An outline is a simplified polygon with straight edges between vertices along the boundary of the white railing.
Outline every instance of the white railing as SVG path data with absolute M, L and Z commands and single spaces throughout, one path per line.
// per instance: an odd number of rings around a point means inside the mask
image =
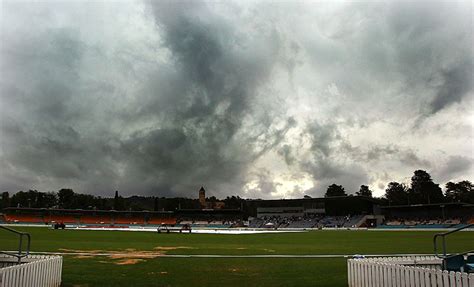
M 62 256 L 51 256 L 31 255 L 22 259 L 22 264 L 15 265 L 3 268 L 0 268 L 0 287 L 54 287 L 61 285 L 62 261 Z M 8 257 L 1 256 L 0 261 L 9 261 Z
M 348 287 L 355 287 L 422 287 L 426 286 L 435 287 L 474 287 L 474 274 L 444 271 L 440 270 L 440 259 L 433 257 L 376 257 L 378 258 L 348 259 Z

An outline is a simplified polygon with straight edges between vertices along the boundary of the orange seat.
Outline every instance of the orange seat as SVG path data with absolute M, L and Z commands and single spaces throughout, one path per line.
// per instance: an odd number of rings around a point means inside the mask
M 80 217 L 80 222 L 86 224 L 110 224 L 111 222 L 111 218 L 108 216 L 92 216 L 86 215 Z
M 169 224 L 173 225 L 177 223 L 176 218 L 153 218 L 148 220 L 148 224 L 158 225 L 163 224 Z
M 45 218 L 49 223 L 52 222 L 72 223 L 77 223 L 77 221 L 76 217 L 67 215 L 53 215 Z
M 117 224 L 145 224 L 143 216 L 139 216 L 141 217 L 116 217 L 114 221 L 116 225 Z
M 14 215 L 5 215 L 5 218 L 7 222 L 14 222 L 33 223 L 43 223 L 43 219 L 39 216 L 28 215 L 24 214 L 16 214 Z
M 114 221 L 117 224 L 143 224 L 144 222 L 143 218 L 131 217 L 116 217 Z

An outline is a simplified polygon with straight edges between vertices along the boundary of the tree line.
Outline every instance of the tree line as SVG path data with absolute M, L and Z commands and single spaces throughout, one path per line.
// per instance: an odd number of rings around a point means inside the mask
M 42 208 L 82 209 L 113 209 L 114 202 L 107 198 L 86 194 L 80 194 L 76 193 L 71 189 L 61 189 L 57 192 L 43 192 L 35 190 L 20 191 L 10 196 L 10 192 L 2 192 L 1 205 L 2 208 L 11 207 Z
M 458 182 L 449 182 L 445 184 L 446 189 L 444 194 L 439 184 L 434 183 L 429 173 L 423 170 L 416 170 L 411 178 L 410 185 L 393 181 L 388 184 L 382 199 L 386 204 L 391 205 L 424 204 L 451 202 L 457 202 L 474 203 L 474 186 L 470 181 L 466 180 Z M 343 186 L 335 184 L 331 184 L 327 189 L 325 197 L 343 196 L 347 195 Z M 372 192 L 367 185 L 361 185 L 360 190 L 355 194 L 360 196 L 373 197 Z
M 200 205 L 198 199 L 193 199 L 181 197 L 170 198 L 137 196 L 125 197 L 120 196 L 118 191 L 115 191 L 114 197 L 105 197 L 76 193 L 71 189 L 61 189 L 57 192 L 41 192 L 36 190 L 20 191 L 12 195 L 8 191 L 1 194 L 0 208 L 14 207 L 35 208 L 83 209 L 86 210 L 122 210 L 141 211 L 145 210 L 154 211 L 170 211 L 178 209 L 199 209 Z M 225 208 L 230 209 L 237 209 L 241 207 L 243 199 L 238 196 L 232 196 L 224 199 Z M 213 196 L 206 199 L 211 202 L 218 201 L 216 197 Z
M 0 208 L 13 207 L 48 208 L 99 210 L 129 210 L 138 211 L 142 210 L 165 211 L 180 209 L 200 209 L 199 200 L 181 197 L 170 198 L 160 197 L 148 197 L 140 196 L 122 197 L 116 190 L 114 197 L 105 197 L 76 193 L 71 189 L 61 189 L 57 192 L 41 192 L 36 190 L 20 191 L 10 196 L 9 192 L 3 192 L 1 197 Z M 394 181 L 388 184 L 381 203 L 389 205 L 423 204 L 449 202 L 457 202 L 474 203 L 474 190 L 471 181 L 449 182 L 445 184 L 446 189 L 444 193 L 438 184 L 434 183 L 430 175 L 425 170 L 416 170 L 412 176 L 410 184 L 399 183 Z M 245 200 L 236 195 L 224 199 L 225 209 L 238 209 L 245 206 Z M 346 196 L 346 191 L 342 185 L 333 184 L 327 187 L 325 197 Z M 373 197 L 373 193 L 367 185 L 361 185 L 360 189 L 354 194 L 360 196 Z M 211 202 L 218 200 L 214 196 L 206 199 Z

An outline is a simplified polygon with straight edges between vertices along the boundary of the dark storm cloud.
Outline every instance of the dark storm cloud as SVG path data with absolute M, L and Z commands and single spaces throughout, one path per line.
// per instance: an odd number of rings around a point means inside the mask
M 284 159 L 286 164 L 290 166 L 294 164 L 292 163 L 295 163 L 295 158 L 292 154 L 292 150 L 291 146 L 287 145 L 283 145 L 278 151 L 278 154 L 282 156 L 283 156 Z
M 444 182 L 448 181 L 452 181 L 461 180 L 459 176 L 461 176 L 467 173 L 470 173 L 474 162 L 473 158 L 469 158 L 464 156 L 450 156 L 446 162 L 438 168 L 435 172 L 435 176 L 440 180 Z
M 326 22 L 320 21 L 321 31 L 324 37 L 317 34 L 304 40 L 314 68 L 323 82 L 328 85 L 335 83 L 341 92 L 350 96 L 344 101 L 339 102 L 338 109 L 343 112 L 357 113 L 356 121 L 364 121 L 365 111 L 368 106 L 381 111 L 405 111 L 406 115 L 411 116 L 415 114 L 427 116 L 438 112 L 454 103 L 460 103 L 472 94 L 472 23 L 471 19 L 472 7 L 464 2 L 448 1 L 394 1 L 374 3 L 351 3 L 335 13 L 338 17 L 328 17 Z M 371 116 L 377 115 L 372 111 Z
M 108 194 L 117 189 L 123 194 L 193 195 L 202 184 L 211 194 L 219 197 L 253 191 L 258 197 L 294 196 L 305 193 L 322 196 L 328 184 L 341 183 L 351 194 L 361 185 L 388 179 L 388 174 L 409 174 L 416 168 L 437 166 L 435 148 L 416 141 L 431 134 L 440 144 L 435 147 L 450 156 L 472 150 L 464 146 L 463 152 L 455 153 L 450 148 L 472 140 L 472 134 L 457 139 L 438 130 L 423 132 L 400 124 L 422 118 L 429 122 L 439 116 L 458 119 L 457 110 L 472 96 L 472 30 L 469 11 L 462 2 L 416 2 L 325 4 L 285 3 L 281 4 L 151 1 L 143 3 L 29 3 L 6 1 L 2 14 L 2 32 L 0 94 L 0 188 L 8 190 L 73 188 L 80 192 Z M 470 167 L 465 159 L 449 159 L 440 173 L 466 175 Z M 313 179 L 314 187 L 306 193 L 299 184 L 306 177 Z M 395 131 L 390 138 L 377 138 L 376 133 L 391 128 Z M 282 177 L 297 183 L 284 193 L 280 192 L 285 182 Z M 253 181 L 255 188 L 245 189 Z M 359 134 L 369 135 L 360 140 Z
M 320 196 L 324 194 L 328 186 L 334 183 L 336 183 L 343 186 L 348 194 L 354 194 L 358 189 L 361 184 L 368 183 L 369 179 L 366 171 L 361 165 L 355 164 L 338 163 L 330 160 L 331 159 L 317 159 L 311 162 L 302 163 L 302 165 L 313 177 L 317 182 L 314 188 L 310 189 L 308 193 Z
M 267 49 L 260 54 L 256 51 L 246 51 L 240 47 L 235 32 L 236 27 L 231 26 L 218 16 L 213 14 L 204 3 L 196 2 L 162 2 L 150 2 L 154 13 L 157 24 L 163 33 L 164 45 L 169 49 L 176 61 L 182 77 L 179 84 L 187 87 L 185 94 L 180 96 L 188 96 L 184 109 L 179 111 L 179 116 L 185 119 L 211 117 L 219 104 L 227 100 L 227 106 L 225 110 L 226 116 L 224 120 L 230 129 L 230 136 L 234 133 L 248 105 L 249 97 L 254 96 L 259 84 L 267 79 L 275 58 L 276 49 L 280 43 L 269 37 Z
M 469 19 L 472 14 L 472 6 L 467 6 L 461 1 L 437 1 L 431 2 L 416 1 L 400 5 L 393 3 L 389 20 L 390 27 L 396 37 L 394 42 L 398 49 L 399 69 L 406 77 L 407 88 L 412 89 L 411 93 L 425 94 L 427 89 L 432 91 L 426 110 L 430 113 L 436 113 L 453 103 L 459 103 L 472 92 L 472 23 Z
M 472 62 L 470 59 L 466 59 L 466 62 L 447 71 L 441 72 L 442 78 L 442 83 L 438 90 L 436 96 L 431 103 L 432 111 L 435 112 L 442 110 L 444 107 L 448 106 L 452 103 L 459 102 L 465 97 L 472 91 Z
M 388 146 L 376 146 L 370 147 L 367 151 L 365 156 L 366 160 L 373 161 L 388 160 L 386 159 L 394 158 L 404 164 L 408 166 L 423 168 L 429 167 L 431 165 L 429 161 L 420 158 L 413 150 L 409 149 L 405 149 L 395 145 L 390 145 Z
M 43 182 L 52 179 L 49 188 L 54 189 L 61 188 L 62 184 L 73 184 L 77 187 L 77 182 L 85 182 L 101 191 L 104 184 L 100 179 L 105 177 L 113 179 L 115 175 L 113 163 L 109 161 L 110 150 L 108 146 L 106 133 L 95 135 L 80 128 L 82 124 L 100 119 L 86 119 L 92 117 L 90 104 L 80 104 L 79 98 L 83 98 L 82 94 L 86 88 L 80 78 L 81 64 L 86 46 L 80 39 L 79 30 L 63 28 L 50 28 L 40 31 L 35 35 L 20 35 L 14 40 L 8 35 L 2 35 L 10 40 L 2 47 L 2 70 L 3 76 L 1 88 L 2 111 L 1 130 L 2 162 L 2 175 L 7 179 L 15 173 L 22 174 L 24 180 L 16 182 L 16 186 L 12 184 L 6 188 L 17 189 L 35 188 Z M 82 185 L 86 192 L 92 192 Z
M 317 184 L 309 193 L 316 195 L 322 195 L 330 184 L 337 183 L 343 185 L 348 193 L 355 193 L 356 189 L 360 185 L 369 180 L 366 172 L 362 166 L 356 163 L 339 158 L 340 152 L 345 149 L 344 140 L 339 130 L 335 124 L 331 123 L 321 124 L 313 121 L 308 127 L 307 132 L 311 140 L 311 157 L 301 161 L 301 167 L 312 175 Z
M 162 36 L 162 45 L 170 51 L 175 67 L 171 76 L 165 75 L 170 80 L 164 80 L 161 74 L 157 73 L 155 78 L 150 78 L 153 89 L 147 88 L 146 102 L 137 103 L 139 114 L 127 114 L 128 118 L 152 118 L 158 114 L 162 121 L 155 124 L 164 127 L 134 133 L 122 145 L 121 152 L 126 159 L 126 174 L 139 178 L 144 178 L 151 186 L 169 182 L 179 192 L 183 190 L 191 191 L 197 185 L 205 185 L 221 194 L 226 191 L 219 191 L 222 183 L 241 181 L 242 175 L 253 161 L 266 152 L 270 144 L 274 145 L 282 140 L 282 134 L 289 128 L 273 131 L 267 131 L 256 122 L 253 128 L 263 131 L 257 135 L 266 144 L 256 147 L 250 139 L 255 136 L 242 130 L 243 119 L 251 113 L 249 103 L 256 94 L 260 84 L 268 79 L 277 42 L 272 42 L 269 49 L 261 53 L 257 51 L 245 51 L 235 46 L 235 29 L 218 16 L 213 14 L 204 3 L 191 3 L 151 2 L 150 5 L 158 28 Z M 291 127 L 295 120 L 289 119 L 287 127 Z M 263 41 L 273 41 L 274 39 L 263 36 Z
M 121 103 L 113 101 L 120 88 L 112 85 L 104 79 L 91 77 L 80 70 L 82 65 L 98 57 L 103 59 L 105 64 L 111 65 L 102 48 L 88 45 L 81 40 L 79 30 L 62 28 L 46 29 L 39 35 L 16 41 L 8 35 L 2 35 L 12 40 L 2 49 L 3 71 L 14 69 L 2 83 L 2 105 L 17 108 L 4 113 L 2 117 L 2 146 L 4 150 L 3 161 L 16 168 L 36 174 L 29 183 L 17 183 L 22 188 L 55 178 L 75 186 L 80 182 L 83 189 L 98 188 L 97 192 L 123 187 L 128 192 L 149 193 L 158 190 L 169 189 L 166 193 L 171 196 L 174 192 L 186 194 L 198 185 L 204 184 L 222 195 L 219 184 L 237 181 L 241 186 L 241 175 L 255 159 L 281 140 L 287 128 L 267 132 L 257 123 L 251 123 L 258 136 L 258 147 L 248 140 L 256 135 L 241 131 L 242 121 L 249 113 L 248 101 L 256 94 L 259 86 L 269 76 L 277 43 L 271 33 L 261 38 L 261 44 L 270 48 L 260 51 L 244 50 L 234 46 L 234 28 L 210 11 L 204 3 L 182 4 L 160 2 L 150 4 L 163 40 L 163 47 L 170 51 L 174 67 L 159 67 L 147 77 L 135 101 Z M 15 171 L 4 168 L 4 174 L 9 176 Z M 129 129 L 133 132 L 127 135 L 124 131 Z M 291 126 L 294 121 L 290 119 L 287 126 Z M 145 123 L 152 128 L 142 128 Z M 18 11 L 14 4 L 12 10 Z

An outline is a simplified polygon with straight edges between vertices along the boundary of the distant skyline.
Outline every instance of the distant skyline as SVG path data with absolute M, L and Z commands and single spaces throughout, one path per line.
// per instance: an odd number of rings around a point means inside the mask
M 4 0 L 1 5 L 0 84 L 0 192 L 34 189 L 48 192 L 71 187 L 75 192 L 111 196 L 116 189 L 123 195 L 196 197 L 199 187 L 204 186 L 209 196 L 224 197 L 234 195 L 249 198 L 296 198 L 305 195 L 322 196 L 331 183 L 341 184 L 348 193 L 356 193 L 361 185 L 367 185 L 380 197 L 390 181 L 408 182 L 416 169 L 425 169 L 442 188 L 447 181 L 473 180 L 473 42 L 472 3 L 468 1 L 332 1 L 275 3 L 267 1 L 184 2 L 164 1 L 20 1 Z

